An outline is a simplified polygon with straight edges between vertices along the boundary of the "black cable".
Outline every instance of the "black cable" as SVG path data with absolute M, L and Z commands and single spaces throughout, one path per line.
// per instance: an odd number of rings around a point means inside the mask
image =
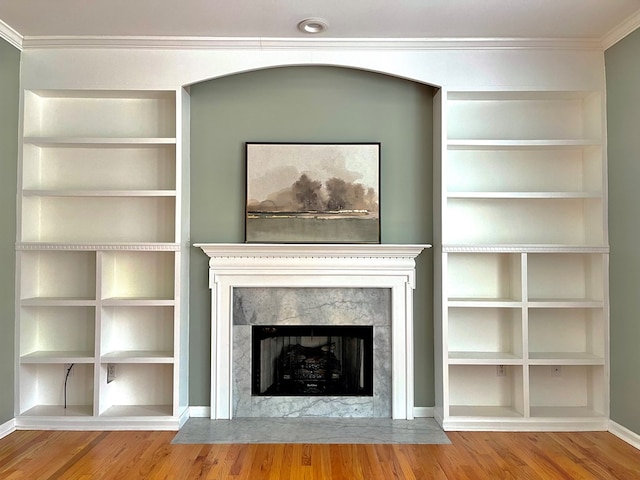
M 64 409 L 68 408 L 67 407 L 67 382 L 74 364 L 73 363 L 67 368 L 64 384 Z

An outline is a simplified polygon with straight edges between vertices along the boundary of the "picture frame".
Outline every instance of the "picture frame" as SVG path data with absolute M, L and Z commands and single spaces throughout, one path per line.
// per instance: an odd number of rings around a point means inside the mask
M 246 182 L 245 243 L 380 243 L 380 143 L 268 143 L 246 142 Z

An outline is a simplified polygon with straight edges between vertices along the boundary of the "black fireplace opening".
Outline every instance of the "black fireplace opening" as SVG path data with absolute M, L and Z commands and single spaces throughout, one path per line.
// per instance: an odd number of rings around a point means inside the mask
M 286 326 L 252 326 L 252 395 L 273 396 L 373 396 L 373 326 Z

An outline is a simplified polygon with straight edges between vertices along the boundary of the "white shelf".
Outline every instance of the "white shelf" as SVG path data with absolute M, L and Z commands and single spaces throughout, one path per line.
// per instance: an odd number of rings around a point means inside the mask
M 70 363 L 93 363 L 94 361 L 93 352 L 87 351 L 37 351 L 21 356 L 20 360 L 22 364 L 33 363 L 41 364 Z
M 469 308 L 515 308 L 520 307 L 524 304 L 522 301 L 516 300 L 496 298 L 490 298 L 486 299 L 482 298 L 453 298 L 447 301 L 448 307 Z
M 100 415 L 106 417 L 122 417 L 130 420 L 133 417 L 154 417 L 152 416 L 164 417 L 172 415 L 172 406 L 170 405 L 131 405 L 113 406 Z
M 602 198 L 601 192 L 517 192 L 501 191 L 499 192 L 452 192 L 448 193 L 447 197 L 453 199 L 459 198 L 464 199 L 470 198 L 471 199 L 570 199 L 593 198 Z
M 519 357 L 512 353 L 500 352 L 483 352 L 475 351 L 471 352 L 467 351 L 458 352 L 449 350 L 449 365 L 522 365 L 523 363 L 522 357 Z
M 93 405 L 67 405 L 67 407 L 56 405 L 38 405 L 20 414 L 23 416 L 32 417 L 74 417 L 91 416 L 93 413 Z
M 534 139 L 518 140 L 496 139 L 450 139 L 447 143 L 448 147 L 453 150 L 476 149 L 518 149 L 522 150 L 539 149 L 545 150 L 550 149 L 573 149 L 577 147 L 592 147 L 601 146 L 601 141 L 594 139 Z
M 529 365 L 604 365 L 605 358 L 591 353 L 579 352 L 529 352 Z
M 26 197 L 176 197 L 176 190 L 24 190 L 22 194 Z
M 33 145 L 43 147 L 52 147 L 65 146 L 69 147 L 80 146 L 89 146 L 102 147 L 119 146 L 172 145 L 176 144 L 176 137 L 170 137 L 163 138 L 159 137 L 24 137 L 24 143 L 28 145 Z
M 69 298 L 41 297 L 29 298 L 21 299 L 20 304 L 23 306 L 39 307 L 54 306 L 64 307 L 65 306 L 71 307 L 96 306 L 97 303 L 95 299 Z
M 126 363 L 130 364 L 137 363 L 143 363 L 147 364 L 154 363 L 173 363 L 174 361 L 173 353 L 170 351 L 116 351 L 112 352 L 106 353 L 100 358 L 103 363 Z
M 452 405 L 449 407 L 450 411 L 450 415 L 454 417 L 464 417 L 475 418 L 479 417 L 500 419 L 498 418 L 522 418 L 522 414 L 511 407 L 505 406 L 492 406 L 470 405 Z
M 561 419 L 566 418 L 578 418 L 582 417 L 587 418 L 603 417 L 604 413 L 601 411 L 596 411 L 587 407 L 531 407 L 531 417 L 536 418 L 557 418 Z

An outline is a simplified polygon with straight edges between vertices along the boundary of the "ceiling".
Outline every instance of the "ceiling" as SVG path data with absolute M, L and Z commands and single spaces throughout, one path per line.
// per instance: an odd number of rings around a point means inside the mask
M 308 17 L 319 17 L 328 21 L 329 29 L 313 38 L 352 39 L 472 39 L 583 40 L 612 44 L 640 25 L 640 0 L 0 0 L 0 35 L 6 38 L 13 35 L 17 43 L 40 37 L 194 37 L 212 38 L 226 37 L 295 39 L 310 36 L 297 30 L 298 21 Z

